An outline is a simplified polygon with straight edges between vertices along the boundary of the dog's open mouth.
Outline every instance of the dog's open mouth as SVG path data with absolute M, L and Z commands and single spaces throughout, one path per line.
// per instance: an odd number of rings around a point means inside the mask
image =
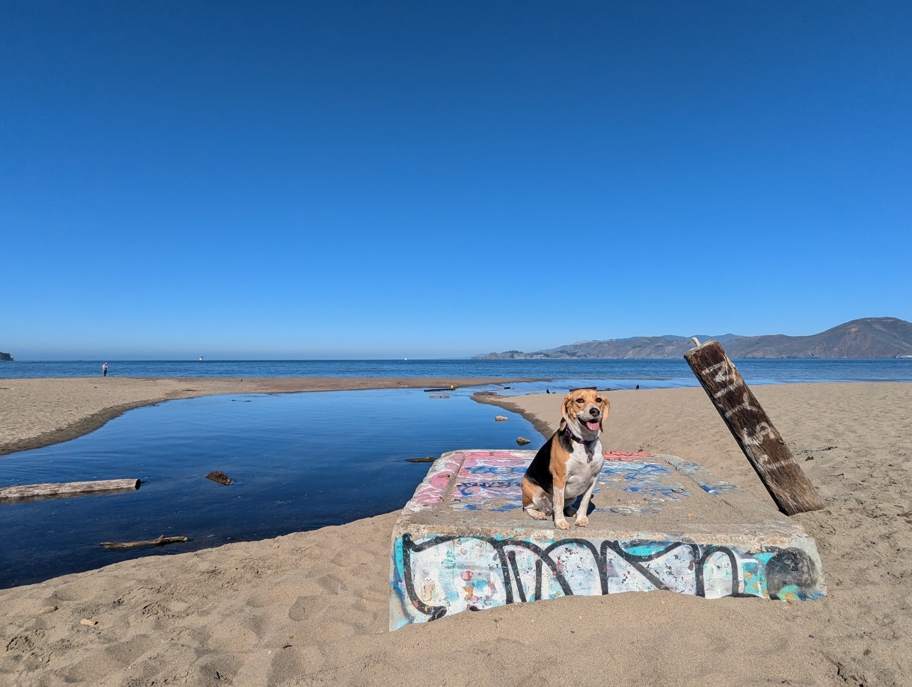
M 588 422 L 584 422 L 585 426 L 591 431 L 598 431 L 600 427 L 599 422 L 597 421 L 586 421 Z

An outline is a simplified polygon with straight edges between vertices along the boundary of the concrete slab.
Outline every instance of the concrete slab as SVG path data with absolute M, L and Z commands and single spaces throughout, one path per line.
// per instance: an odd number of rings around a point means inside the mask
M 667 456 L 607 452 L 588 527 L 560 531 L 550 522 L 535 521 L 522 511 L 520 481 L 535 451 L 468 450 L 446 453 L 435 462 L 402 513 L 392 534 L 390 613 L 390 630 L 415 622 L 425 622 L 466 610 L 480 610 L 506 604 L 551 599 L 564 595 L 597 595 L 661 589 L 709 598 L 741 596 L 781 599 L 817 599 L 826 592 L 817 546 L 797 523 L 695 464 Z

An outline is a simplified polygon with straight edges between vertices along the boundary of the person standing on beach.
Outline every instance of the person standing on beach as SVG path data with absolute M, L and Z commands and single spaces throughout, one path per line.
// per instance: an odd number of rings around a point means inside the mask
M 104 362 L 102 367 L 103 375 L 105 378 L 108 372 L 108 366 L 107 362 Z

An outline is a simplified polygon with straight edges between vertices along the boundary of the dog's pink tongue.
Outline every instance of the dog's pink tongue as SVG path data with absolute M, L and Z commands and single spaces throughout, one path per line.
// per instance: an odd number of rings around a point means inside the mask
M 599 428 L 599 423 L 597 422 L 587 422 L 586 425 L 589 430 L 593 431 L 597 431 Z

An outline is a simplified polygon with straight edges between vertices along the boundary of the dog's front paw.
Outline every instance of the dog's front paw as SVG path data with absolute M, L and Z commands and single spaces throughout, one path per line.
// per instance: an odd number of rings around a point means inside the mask
M 569 524 L 565 519 L 560 519 L 562 520 L 556 520 L 555 522 L 555 526 L 560 529 L 565 530 L 569 529 L 570 525 Z
M 585 527 L 589 525 L 589 520 L 587 516 L 583 515 L 579 515 L 574 522 L 577 527 Z

